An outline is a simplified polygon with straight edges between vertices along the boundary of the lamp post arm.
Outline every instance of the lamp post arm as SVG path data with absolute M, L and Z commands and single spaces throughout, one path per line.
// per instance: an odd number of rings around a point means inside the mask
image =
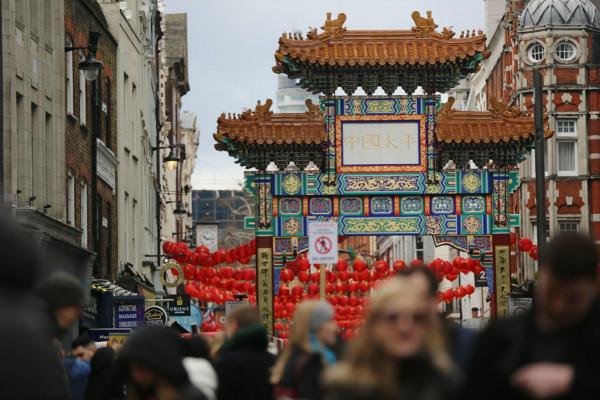
M 86 46 L 76 46 L 74 47 L 65 47 L 65 53 L 68 52 L 76 50 L 81 50 L 88 49 L 88 47 Z

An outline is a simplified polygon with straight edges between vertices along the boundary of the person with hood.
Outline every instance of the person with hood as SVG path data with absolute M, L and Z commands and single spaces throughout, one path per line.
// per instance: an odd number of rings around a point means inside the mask
M 273 398 L 273 388 L 269 381 L 269 374 L 276 357 L 267 351 L 268 339 L 265 327 L 256 308 L 249 306 L 242 306 L 233 310 L 227 317 L 225 331 L 227 338 L 220 349 L 216 357 L 215 366 L 219 382 L 217 396 L 217 400 L 269 400 Z
M 200 336 L 194 336 L 184 340 L 185 356 L 183 359 L 183 364 L 189 376 L 191 383 L 197 388 L 202 391 L 209 400 L 216 400 L 216 395 L 218 384 L 218 380 L 216 372 L 210 360 L 210 350 L 208 344 L 204 338 Z
M 278 359 L 271 376 L 271 381 L 275 386 L 275 399 L 304 399 L 317 400 L 323 398 L 323 390 L 321 382 L 322 376 L 326 368 L 334 364 L 337 357 L 331 349 L 338 342 L 337 326 L 333 320 L 334 314 L 332 307 L 327 303 L 316 300 L 307 300 L 300 304 L 295 312 L 290 334 L 290 342 Z
M 453 363 L 446 349 L 436 312 L 432 308 L 426 295 L 405 278 L 394 278 L 383 285 L 376 292 L 370 303 L 369 310 L 358 338 L 350 344 L 345 359 L 326 372 L 325 383 L 327 391 L 326 400 L 443 400 L 455 398 L 458 383 Z
M 127 392 L 127 399 L 132 400 L 206 400 L 206 396 L 192 385 L 182 362 L 184 354 L 183 341 L 172 329 L 153 326 L 147 326 L 139 329 L 126 341 L 119 355 L 119 362 L 126 369 L 128 381 Z
M 42 300 L 35 294 L 34 288 L 40 277 L 41 260 L 36 250 L 39 245 L 32 238 L 5 215 L 0 215 L 0 350 L 3 359 L 0 365 L 0 399 L 17 399 L 61 400 L 71 398 L 66 374 L 61 362 L 61 357 L 51 338 L 47 335 L 49 322 L 43 308 Z

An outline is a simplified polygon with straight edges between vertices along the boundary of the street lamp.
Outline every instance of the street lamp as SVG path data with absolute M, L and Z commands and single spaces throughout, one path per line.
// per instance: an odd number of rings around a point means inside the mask
M 182 207 L 181 203 L 178 203 L 178 205 L 176 209 L 173 212 L 176 217 L 179 221 L 183 220 L 184 216 L 187 215 L 187 210 L 186 210 Z
M 168 169 L 170 170 L 174 170 L 176 169 L 179 162 L 180 162 L 180 158 L 174 154 L 172 146 L 161 146 L 157 147 L 152 147 L 152 151 L 155 151 L 161 149 L 170 149 L 170 150 L 169 154 L 165 157 L 163 158 L 163 162 Z
M 102 62 L 96 59 L 96 53 L 98 49 L 98 44 L 99 40 L 102 35 L 101 33 L 92 31 L 90 29 L 89 34 L 88 46 L 65 47 L 65 52 L 87 49 L 88 53 L 86 59 L 78 64 L 78 68 L 84 72 L 85 79 L 89 81 L 94 81 L 98 76 L 100 70 L 104 68 L 104 66 Z

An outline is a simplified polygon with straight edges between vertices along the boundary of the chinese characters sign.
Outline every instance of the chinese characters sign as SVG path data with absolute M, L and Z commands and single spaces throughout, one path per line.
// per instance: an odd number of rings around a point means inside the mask
M 426 160 L 425 153 L 426 149 L 424 129 L 425 119 L 424 115 L 399 115 L 395 116 L 338 116 L 336 138 L 337 164 L 339 172 L 426 172 Z
M 496 289 L 497 313 L 497 318 L 503 318 L 508 317 L 509 313 L 510 274 L 510 266 L 509 262 L 510 258 L 510 253 L 509 246 L 495 246 L 495 267 Z
M 273 335 L 273 270 L 272 249 L 266 248 L 258 248 L 256 256 L 257 258 L 257 298 L 259 307 L 259 311 L 269 335 Z

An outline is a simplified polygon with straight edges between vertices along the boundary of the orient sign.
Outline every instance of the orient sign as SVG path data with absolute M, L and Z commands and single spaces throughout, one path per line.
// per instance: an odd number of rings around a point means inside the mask
M 161 326 L 165 326 L 167 321 L 167 313 L 162 307 L 156 306 L 151 306 L 146 308 L 145 313 L 145 325 Z

